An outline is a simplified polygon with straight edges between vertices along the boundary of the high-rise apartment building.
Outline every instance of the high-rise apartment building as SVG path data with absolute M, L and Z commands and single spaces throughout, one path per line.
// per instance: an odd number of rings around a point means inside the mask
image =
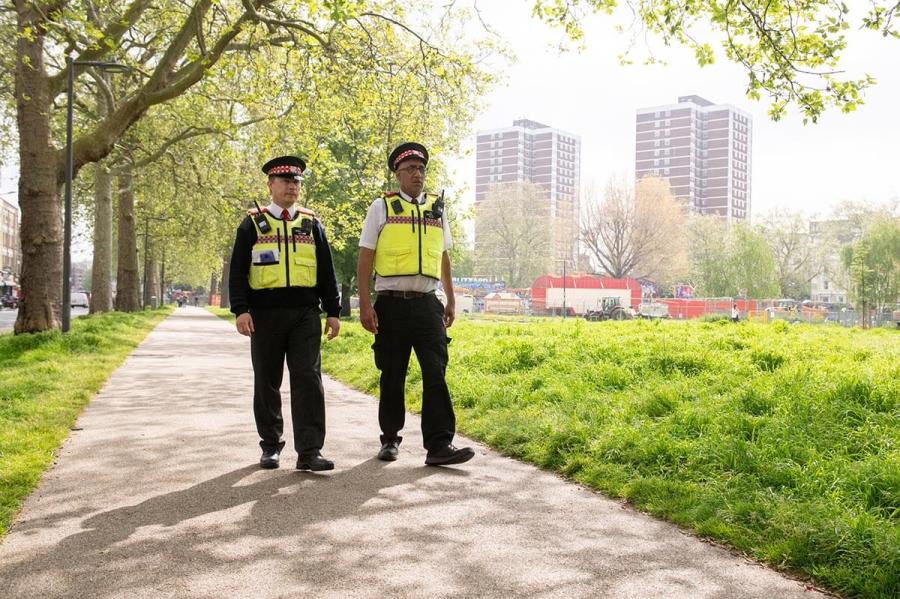
M 579 136 L 527 119 L 514 120 L 512 127 L 480 131 L 477 136 L 476 159 L 476 256 L 478 245 L 478 224 L 477 205 L 487 197 L 493 184 L 520 182 L 534 183 L 543 189 L 553 227 L 554 263 L 560 270 L 563 258 L 571 265 L 575 254 L 575 241 L 578 236 L 581 141 Z
M 749 218 L 751 202 L 752 140 L 752 117 L 746 112 L 729 105 L 715 104 L 698 96 L 679 97 L 676 104 L 637 109 L 635 171 L 637 179 L 650 175 L 668 179 L 674 195 L 686 201 L 693 210 L 700 213 L 726 217 L 730 220 Z

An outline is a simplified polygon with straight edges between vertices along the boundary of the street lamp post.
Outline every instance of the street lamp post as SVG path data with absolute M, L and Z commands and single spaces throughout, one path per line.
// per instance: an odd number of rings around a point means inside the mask
M 66 332 L 70 329 L 71 311 L 71 284 L 70 280 L 71 272 L 71 245 L 72 211 L 73 148 L 73 115 L 74 93 L 74 66 L 81 66 L 95 67 L 103 71 L 113 73 L 126 71 L 128 67 L 115 62 L 93 61 L 76 61 L 69 55 L 66 59 L 67 81 L 66 151 L 65 172 L 63 268 L 63 287 L 61 328 L 62 332 Z

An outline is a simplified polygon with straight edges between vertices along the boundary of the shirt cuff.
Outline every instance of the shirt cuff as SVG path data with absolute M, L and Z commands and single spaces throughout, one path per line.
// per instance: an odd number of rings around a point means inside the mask
M 375 244 L 371 244 L 367 242 L 360 241 L 359 243 L 359 247 L 362 247 L 368 249 L 373 250 L 377 249 Z

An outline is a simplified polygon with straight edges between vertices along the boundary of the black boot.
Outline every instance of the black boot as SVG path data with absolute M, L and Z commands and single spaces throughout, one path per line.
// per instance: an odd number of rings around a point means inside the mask
M 298 458 L 296 468 L 299 470 L 322 471 L 334 470 L 334 463 L 326 458 L 322 457 L 318 450 L 303 452 Z
M 384 461 L 395 461 L 398 457 L 399 446 L 401 439 L 399 438 L 395 438 L 390 440 L 385 441 L 377 455 L 377 459 Z
M 442 447 L 430 449 L 427 453 L 425 465 L 447 465 L 458 464 L 466 462 L 473 458 L 475 454 L 474 450 L 468 447 L 461 448 L 457 448 L 451 444 Z
M 280 459 L 280 450 L 277 448 L 264 448 L 259 463 L 261 468 L 266 469 L 275 469 L 279 467 Z

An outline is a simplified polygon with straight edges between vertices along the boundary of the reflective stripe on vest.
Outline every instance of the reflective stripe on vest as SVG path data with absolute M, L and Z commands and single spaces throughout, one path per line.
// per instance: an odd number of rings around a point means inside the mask
M 315 287 L 316 283 L 317 267 L 315 245 L 311 229 L 309 235 L 301 234 L 301 218 L 309 218 L 301 212 L 295 221 L 281 221 L 264 211 L 264 215 L 270 226 L 270 231 L 264 235 L 257 229 L 257 240 L 252 249 L 251 265 L 249 276 L 249 284 L 252 289 L 268 289 L 288 287 Z
M 375 251 L 375 273 L 382 277 L 415 275 L 419 274 L 440 280 L 442 257 L 444 249 L 443 223 L 441 218 L 425 218 L 424 214 L 431 211 L 437 197 L 426 194 L 426 202 L 421 205 L 412 204 L 395 196 L 384 198 L 387 215 L 386 222 L 379 235 Z M 395 198 L 401 209 L 399 213 L 394 211 Z

